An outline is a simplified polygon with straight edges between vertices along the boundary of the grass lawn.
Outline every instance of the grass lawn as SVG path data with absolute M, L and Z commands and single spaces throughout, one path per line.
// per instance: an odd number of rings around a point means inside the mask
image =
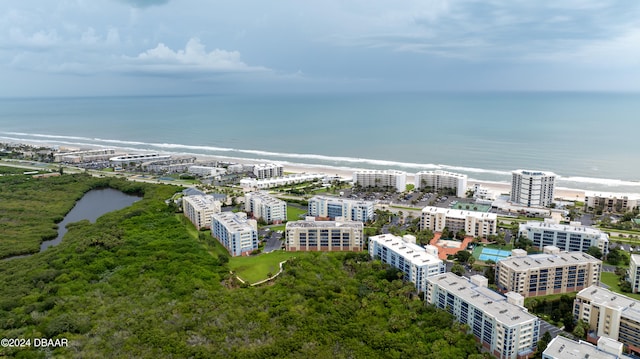
M 490 205 L 477 204 L 461 203 L 457 203 L 451 208 L 454 209 L 466 210 L 482 212 L 487 212 L 491 209 Z
M 293 205 L 288 204 L 287 207 L 287 221 L 296 221 L 301 219 L 299 215 L 305 215 L 303 214 L 307 213 L 307 209 L 303 209 Z
M 269 273 L 274 274 L 278 272 L 279 268 L 279 263 L 292 257 L 307 255 L 306 253 L 296 252 L 288 252 L 280 250 L 254 256 L 232 257 L 229 262 L 229 267 L 242 279 L 250 283 L 254 283 L 267 278 Z
M 554 294 L 543 296 L 529 297 L 524 300 L 525 306 L 532 301 L 538 302 L 539 303 L 544 301 L 551 302 L 558 300 L 563 296 L 568 296 L 572 298 L 574 300 L 577 293 L 578 292 L 574 292 L 570 293 L 564 293 Z
M 640 294 L 625 293 L 620 290 L 619 283 L 619 277 L 615 273 L 607 272 L 601 272 L 601 282 L 607 285 L 611 291 L 622 294 L 631 298 L 638 300 L 640 300 Z

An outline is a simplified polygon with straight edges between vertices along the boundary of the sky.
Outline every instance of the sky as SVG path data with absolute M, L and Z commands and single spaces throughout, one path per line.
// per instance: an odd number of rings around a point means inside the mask
M 292 92 L 511 91 L 640 91 L 640 2 L 625 0 L 405 0 L 401 1 L 379 0 L 268 1 L 258 0 L 216 1 L 212 0 L 4 0 L 0 5 L 0 97 L 136 95 L 183 95 L 255 92 L 282 93 Z

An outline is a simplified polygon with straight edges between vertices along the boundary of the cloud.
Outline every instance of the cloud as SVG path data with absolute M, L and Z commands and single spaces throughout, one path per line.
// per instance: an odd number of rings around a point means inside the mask
M 155 6 L 159 6 L 167 4 L 171 0 L 120 0 L 118 1 L 123 2 L 137 8 L 143 8 Z
M 134 57 L 123 57 L 129 64 L 127 70 L 134 72 L 138 71 L 143 73 L 160 75 L 165 74 L 188 73 L 230 73 L 245 72 L 268 71 L 265 67 L 250 66 L 244 63 L 239 52 L 217 49 L 207 52 L 204 46 L 198 38 L 191 38 L 187 43 L 184 49 L 173 50 L 163 43 L 159 43 L 155 48 L 147 50 Z
M 61 40 L 58 35 L 56 30 L 43 30 L 28 34 L 24 32 L 21 28 L 11 28 L 9 31 L 9 44 L 18 48 L 39 49 L 51 48 L 59 44 Z
M 373 27 L 361 32 L 338 33 L 324 37 L 325 41 L 343 47 L 384 48 L 397 52 L 410 52 L 444 58 L 458 58 L 473 62 L 510 61 L 519 63 L 546 56 L 560 60 L 562 53 L 580 52 L 587 56 L 598 48 L 626 48 L 628 43 L 636 38 L 628 30 L 637 26 L 640 9 L 640 2 L 630 5 L 615 1 L 591 0 L 567 0 L 559 3 L 495 0 L 486 1 L 464 0 L 454 2 L 433 0 L 424 4 L 423 8 L 414 7 L 413 16 L 398 16 L 405 24 L 396 24 L 393 28 Z

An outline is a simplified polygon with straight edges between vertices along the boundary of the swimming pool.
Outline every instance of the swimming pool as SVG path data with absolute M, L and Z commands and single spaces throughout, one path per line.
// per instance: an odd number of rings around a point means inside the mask
M 508 251 L 489 248 L 483 248 L 480 255 L 478 257 L 479 260 L 484 261 L 491 260 L 495 262 L 510 256 L 512 252 Z

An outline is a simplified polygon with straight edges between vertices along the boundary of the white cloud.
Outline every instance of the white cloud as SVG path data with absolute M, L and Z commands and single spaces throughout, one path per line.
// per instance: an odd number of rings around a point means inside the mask
M 214 73 L 237 72 L 266 71 L 267 69 L 263 67 L 249 66 L 242 61 L 240 53 L 236 51 L 229 51 L 217 49 L 207 52 L 204 46 L 198 38 L 191 38 L 187 43 L 184 49 L 173 50 L 163 43 L 159 43 L 155 48 L 145 51 L 134 57 L 125 57 L 133 67 L 129 70 L 138 70 L 144 72 L 171 73 L 205 72 Z
M 56 30 L 43 30 L 35 32 L 31 34 L 27 34 L 20 28 L 11 28 L 9 31 L 9 40 L 12 45 L 23 48 L 43 48 L 52 47 L 60 43 L 60 39 Z

